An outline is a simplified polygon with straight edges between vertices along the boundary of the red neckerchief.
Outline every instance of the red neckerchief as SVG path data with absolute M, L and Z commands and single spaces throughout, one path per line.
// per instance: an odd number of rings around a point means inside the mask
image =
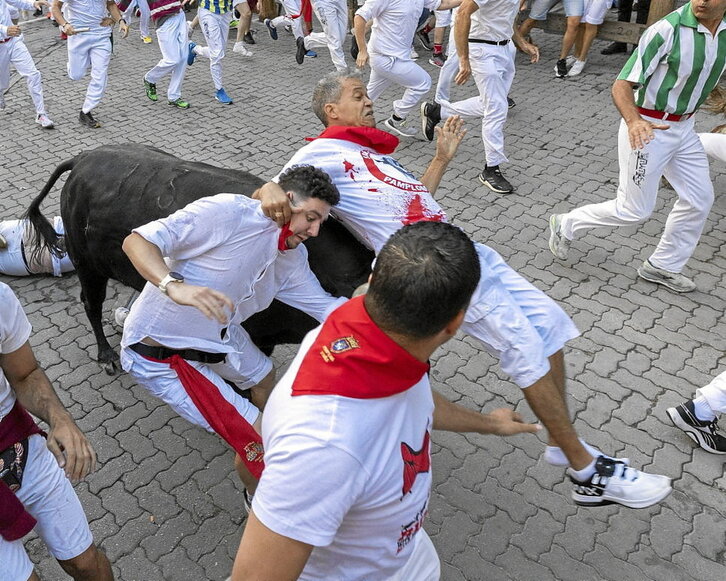
M 394 152 L 399 143 L 399 139 L 393 135 L 387 132 L 374 127 L 333 126 L 329 126 L 316 137 L 309 137 L 305 139 L 308 141 L 323 138 L 346 140 L 371 149 L 380 154 L 390 154 Z
M 294 235 L 294 234 L 290 228 L 290 221 L 281 227 L 281 229 L 278 240 L 278 250 L 285 251 L 290 250 L 287 246 L 286 241 L 288 237 Z
M 293 384 L 292 395 L 337 395 L 359 399 L 367 399 L 388 397 L 405 391 L 419 382 L 429 369 L 429 365 L 418 360 L 391 339 L 372 321 L 365 308 L 363 296 L 352 299 L 334 311 L 327 319 L 313 344 L 305 356 Z

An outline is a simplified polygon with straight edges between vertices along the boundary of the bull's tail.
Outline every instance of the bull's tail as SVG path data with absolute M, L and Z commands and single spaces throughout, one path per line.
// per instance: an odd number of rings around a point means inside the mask
M 41 204 L 60 176 L 74 167 L 76 159 L 71 159 L 59 164 L 40 193 L 32 202 L 21 218 L 27 219 L 30 225 L 32 234 L 31 245 L 33 249 L 29 260 L 35 262 L 45 248 L 60 259 L 65 253 L 65 247 L 62 236 L 58 235 L 50 222 L 40 211 Z

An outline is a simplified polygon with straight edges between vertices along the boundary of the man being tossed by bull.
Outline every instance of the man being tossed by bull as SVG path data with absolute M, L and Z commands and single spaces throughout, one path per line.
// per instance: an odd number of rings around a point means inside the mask
M 303 311 L 320 321 L 344 299 L 336 299 L 324 291 L 309 267 L 303 241 L 318 234 L 320 226 L 340 197 L 327 174 L 310 166 L 293 167 L 281 174 L 279 182 L 293 209 L 282 229 L 263 215 L 259 202 L 241 195 L 220 194 L 195 201 L 170 216 L 135 229 L 125 240 L 122 247 L 139 273 L 148 281 L 125 321 L 120 363 L 142 386 L 167 403 L 185 419 L 223 437 L 237 453 L 235 464 L 248 496 L 252 493 L 264 465 L 259 429 L 260 413 L 274 384 L 275 373 L 271 362 L 252 342 L 240 323 L 270 305 L 274 298 Z M 240 392 L 250 389 L 251 402 Z
M 663 476 L 646 474 L 628 466 L 627 462 L 608 457 L 579 439 L 570 419 L 566 401 L 564 344 L 579 334 L 573 322 L 552 300 L 509 267 L 497 252 L 481 243 L 474 243 L 481 266 L 481 276 L 461 326 L 464 332 L 479 340 L 488 352 L 498 357 L 502 368 L 522 388 L 527 402 L 550 433 L 544 459 L 552 465 L 569 466 L 575 503 L 591 506 L 614 502 L 635 508 L 646 507 L 660 501 L 671 491 L 670 480 Z M 288 164 L 311 163 L 328 173 L 342 195 L 334 214 L 368 246 L 378 252 L 393 233 L 405 225 L 420 221 L 446 221 L 446 215 L 433 196 L 464 135 L 460 118 L 451 116 L 437 132 L 437 147 L 433 160 L 419 181 L 389 156 L 398 145 L 398 138 L 376 128 L 372 105 L 360 77 L 346 73 L 331 73 L 319 82 L 313 93 L 313 110 L 326 127 L 319 136 L 296 153 Z M 282 223 L 289 218 L 290 209 L 283 190 L 269 182 L 258 193 L 266 214 Z

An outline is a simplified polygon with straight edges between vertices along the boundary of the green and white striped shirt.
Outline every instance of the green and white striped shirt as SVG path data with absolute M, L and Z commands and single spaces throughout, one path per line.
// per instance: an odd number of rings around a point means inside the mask
M 637 106 L 679 115 L 695 112 L 716 85 L 726 66 L 726 21 L 722 20 L 714 37 L 696 18 L 689 3 L 656 22 L 643 33 L 637 51 L 633 53 L 617 78 L 639 85 L 635 94 L 635 102 Z

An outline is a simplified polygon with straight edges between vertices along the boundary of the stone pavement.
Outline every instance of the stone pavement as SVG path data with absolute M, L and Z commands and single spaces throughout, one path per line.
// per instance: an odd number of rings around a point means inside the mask
M 530 435 L 508 438 L 434 434 L 434 490 L 427 527 L 440 553 L 444 580 L 725 580 L 724 460 L 699 450 L 665 418 L 665 409 L 688 398 L 726 365 L 725 282 L 726 168 L 715 162 L 712 170 L 717 198 L 699 247 L 688 266 L 700 291 L 681 296 L 637 279 L 635 269 L 656 243 L 674 192 L 664 188 L 654 216 L 646 225 L 587 235 L 573 247 L 568 263 L 555 262 L 547 247 L 546 224 L 549 213 L 612 197 L 617 177 L 616 148 L 617 114 L 609 99 L 609 87 L 625 56 L 600 57 L 598 41 L 583 75 L 563 82 L 552 77 L 558 39 L 535 30 L 544 61 L 532 67 L 520 55 L 512 95 L 517 102 L 506 128 L 510 162 L 504 171 L 518 189 L 506 198 L 489 193 L 475 179 L 484 162 L 477 124 L 470 121 L 468 134 L 437 195 L 453 220 L 476 239 L 494 246 L 517 270 L 561 303 L 583 332 L 567 350 L 571 410 L 581 433 L 593 444 L 610 453 L 631 458 L 632 465 L 673 477 L 675 490 L 662 504 L 637 511 L 616 506 L 585 510 L 572 504 L 563 470 L 542 463 L 543 438 Z M 15 289 L 34 324 L 33 347 L 63 400 L 98 450 L 100 468 L 77 487 L 95 536 L 111 560 L 119 581 L 222 580 L 229 574 L 245 519 L 240 488 L 232 472 L 232 456 L 217 438 L 181 420 L 124 375 L 108 377 L 93 360 L 95 347 L 78 295 L 76 276 L 0 278 Z M 77 118 L 86 85 L 65 78 L 66 51 L 54 28 L 42 23 L 27 25 L 27 41 L 43 75 L 45 96 L 57 129 L 45 133 L 33 123 L 32 106 L 23 81 L 15 81 L 6 96 L 8 109 L 0 114 L 0 217 L 16 217 L 26 208 L 58 163 L 97 145 L 130 141 L 151 144 L 186 158 L 246 169 L 269 179 L 319 125 L 309 109 L 311 87 L 331 66 L 327 53 L 296 66 L 292 38 L 283 33 L 275 44 L 259 23 L 254 57 L 247 60 L 230 52 L 224 62 L 227 90 L 236 103 L 228 108 L 215 102 L 207 64 L 202 58 L 188 72 L 183 93 L 193 106 L 186 112 L 167 107 L 162 83 L 159 103 L 153 104 L 144 97 L 141 75 L 159 59 L 158 44 L 142 45 L 135 26 L 128 40 L 117 40 L 107 93 L 96 114 L 105 127 L 94 131 L 79 126 Z M 460 338 L 445 346 L 433 365 L 434 384 L 449 397 L 478 410 L 513 405 L 529 420 L 534 419 L 520 393 L 473 340 Z M 432 155 L 432 144 L 409 140 L 400 146 L 398 159 L 420 175 Z M 33 536 L 26 544 L 45 581 L 65 579 L 39 540 Z M 129 289 L 113 284 L 105 307 L 106 330 L 116 347 L 120 336 L 112 321 L 113 308 L 127 300 Z M 379 121 L 388 115 L 397 90 L 389 90 L 377 105 Z M 60 182 L 43 206 L 47 216 L 57 213 Z M 277 365 L 285 366 L 295 349 L 283 346 L 274 352 Z M 720 120 L 700 113 L 698 127 L 708 129 Z M 474 94 L 473 84 L 458 93 Z

